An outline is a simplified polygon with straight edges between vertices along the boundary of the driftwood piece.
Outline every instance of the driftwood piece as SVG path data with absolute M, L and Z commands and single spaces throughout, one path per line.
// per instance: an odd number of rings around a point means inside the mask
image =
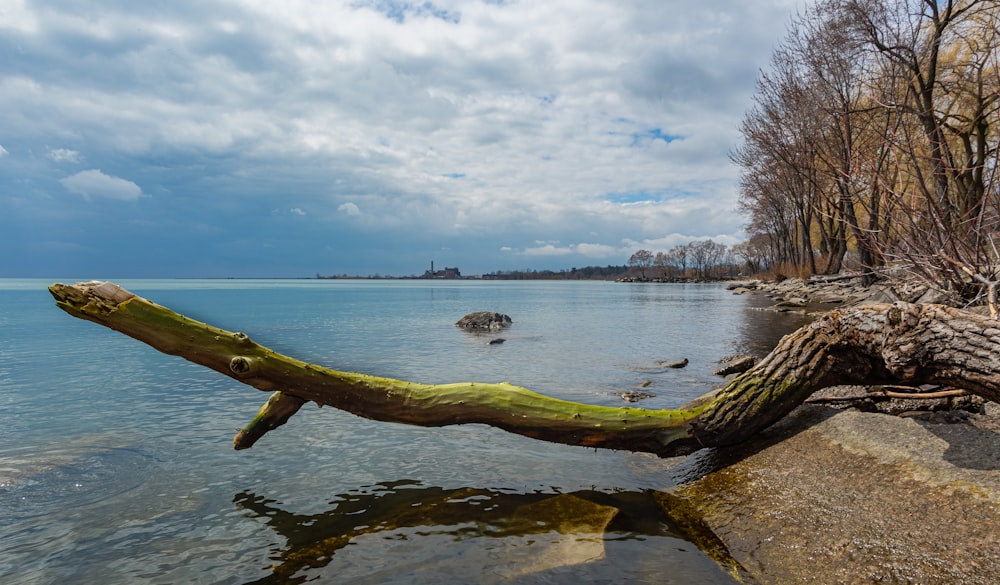
M 455 424 L 482 423 L 533 438 L 572 445 L 647 452 L 665 456 L 687 454 L 701 447 L 740 443 L 784 416 L 819 388 L 841 384 L 941 384 L 964 389 L 989 400 L 1000 401 L 1000 325 L 986 317 L 941 306 L 898 303 L 833 311 L 786 337 L 757 366 L 730 381 L 727 386 L 672 411 L 589 405 L 552 398 L 506 383 L 464 383 L 429 385 L 334 370 L 297 360 L 256 344 L 246 334 L 227 331 L 190 319 L 109 283 L 92 282 L 48 287 L 60 307 L 68 313 L 124 333 L 167 354 L 180 356 L 264 391 L 278 392 L 234 441 L 236 448 L 244 448 L 269 430 L 283 423 L 306 401 L 332 406 L 370 419 L 431 427 Z

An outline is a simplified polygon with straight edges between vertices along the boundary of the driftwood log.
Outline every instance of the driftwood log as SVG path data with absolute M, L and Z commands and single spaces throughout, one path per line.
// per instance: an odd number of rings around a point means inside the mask
M 842 384 L 941 384 L 966 390 L 989 400 L 1000 402 L 1000 323 L 979 315 L 942 306 L 895 303 L 833 311 L 784 338 L 761 362 L 723 387 L 677 409 L 654 410 L 590 405 L 557 399 L 505 383 L 463 383 L 428 385 L 329 369 L 285 356 L 259 345 L 242 333 L 227 331 L 187 318 L 108 282 L 92 282 L 48 287 L 59 307 L 74 316 L 106 326 L 145 343 L 166 354 L 177 355 L 264 391 L 274 392 L 257 416 L 234 439 L 235 449 L 249 448 L 262 435 L 285 422 L 307 401 L 335 407 L 369 419 L 430 427 L 478 422 L 540 440 L 581 446 L 647 452 L 663 456 L 684 455 L 700 448 L 740 443 L 778 420 L 820 388 Z

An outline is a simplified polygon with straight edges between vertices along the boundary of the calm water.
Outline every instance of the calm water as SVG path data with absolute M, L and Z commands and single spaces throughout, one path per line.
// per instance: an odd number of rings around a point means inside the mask
M 682 461 L 548 444 L 477 425 L 428 429 L 372 422 L 332 409 L 306 406 L 286 425 L 243 453 L 231 450 L 231 436 L 252 417 L 268 395 L 58 310 L 45 289 L 50 281 L 0 279 L 0 583 L 298 583 L 306 581 L 360 583 L 729 583 L 729 577 L 661 514 L 653 493 L 697 472 L 699 454 Z M 759 299 L 733 296 L 720 285 L 654 285 L 574 282 L 230 280 L 119 281 L 130 290 L 184 314 L 227 329 L 247 332 L 254 340 L 286 354 L 339 369 L 426 382 L 506 381 L 566 399 L 624 406 L 619 394 L 649 381 L 646 408 L 677 407 L 720 382 L 710 375 L 718 357 L 735 352 L 764 352 L 798 321 L 750 309 Z M 467 312 L 489 309 L 510 314 L 514 322 L 502 345 L 489 345 L 490 336 L 462 332 L 452 324 Z M 656 360 L 690 359 L 686 369 L 663 370 Z

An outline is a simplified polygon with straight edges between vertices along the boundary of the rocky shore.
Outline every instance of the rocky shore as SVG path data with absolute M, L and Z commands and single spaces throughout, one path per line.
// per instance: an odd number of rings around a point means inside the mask
M 811 583 L 990 584 L 998 582 L 1000 562 L 1000 405 L 968 397 L 949 397 L 933 400 L 878 399 L 879 388 L 844 387 L 828 389 L 814 396 L 817 403 L 803 405 L 749 444 L 713 453 L 717 469 L 670 491 L 683 500 L 725 546 L 740 577 L 746 582 L 774 584 Z M 735 294 L 765 294 L 775 303 L 766 310 L 820 312 L 847 305 L 899 301 L 956 304 L 947 294 L 904 282 L 863 287 L 858 279 L 839 277 L 832 279 L 790 279 L 778 283 L 746 282 L 731 286 Z
M 980 305 L 967 306 L 956 296 L 944 291 L 933 289 L 924 284 L 905 278 L 886 280 L 870 285 L 864 285 L 860 276 L 845 274 L 829 277 L 813 277 L 808 279 L 790 278 L 775 282 L 755 280 L 732 283 L 728 287 L 736 294 L 762 294 L 775 301 L 772 310 L 797 310 L 811 312 L 824 312 L 837 307 L 897 302 L 942 304 L 987 314 L 988 308 Z

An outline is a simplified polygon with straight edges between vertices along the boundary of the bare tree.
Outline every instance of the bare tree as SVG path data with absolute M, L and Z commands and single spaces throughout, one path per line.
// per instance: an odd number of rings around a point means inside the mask
M 693 242 L 689 245 L 694 265 L 700 278 L 708 278 L 712 276 L 712 269 L 716 266 L 721 263 L 727 250 L 726 246 L 710 239 L 701 241 Z
M 668 257 L 666 253 L 660 251 L 655 254 L 653 261 L 653 266 L 659 269 L 662 278 L 671 278 L 671 265 Z
M 746 261 L 753 273 L 757 273 L 761 272 L 766 268 L 776 264 L 776 259 L 772 254 L 772 247 L 770 246 L 768 237 L 763 234 L 758 234 L 751 237 L 743 243 L 746 247 L 740 249 L 739 253 Z
M 744 141 L 731 158 L 742 167 L 741 206 L 749 215 L 748 233 L 766 237 L 776 261 L 817 272 L 813 236 L 818 236 L 818 252 L 828 257 L 822 272 L 838 272 L 849 249 L 870 278 L 888 259 L 903 265 L 932 285 L 945 286 L 970 299 L 983 294 L 1000 279 L 996 247 L 1000 207 L 997 158 L 1000 121 L 1000 0 L 820 0 L 796 19 L 759 82 L 755 103 L 740 126 Z
M 632 254 L 628 261 L 628 266 L 635 268 L 639 271 L 641 280 L 646 280 L 646 271 L 653 265 L 654 255 L 649 250 L 641 249 Z
M 670 249 L 666 254 L 667 262 L 677 270 L 678 274 L 681 278 L 685 277 L 688 268 L 690 248 L 686 245 L 679 245 Z
M 929 284 L 948 287 L 969 299 L 983 293 L 984 283 L 969 276 L 969 270 L 988 283 L 997 281 L 994 227 L 998 214 L 996 166 L 998 114 L 997 53 L 1000 47 L 997 30 L 1000 6 L 997 0 L 953 0 L 938 2 L 930 0 L 866 1 L 850 0 L 844 5 L 854 18 L 856 29 L 881 66 L 873 72 L 873 85 L 896 90 L 881 93 L 884 107 L 893 111 L 900 119 L 889 137 L 898 158 L 904 162 L 899 174 L 884 184 L 903 220 L 896 231 L 896 243 L 885 250 L 886 254 L 906 264 Z

